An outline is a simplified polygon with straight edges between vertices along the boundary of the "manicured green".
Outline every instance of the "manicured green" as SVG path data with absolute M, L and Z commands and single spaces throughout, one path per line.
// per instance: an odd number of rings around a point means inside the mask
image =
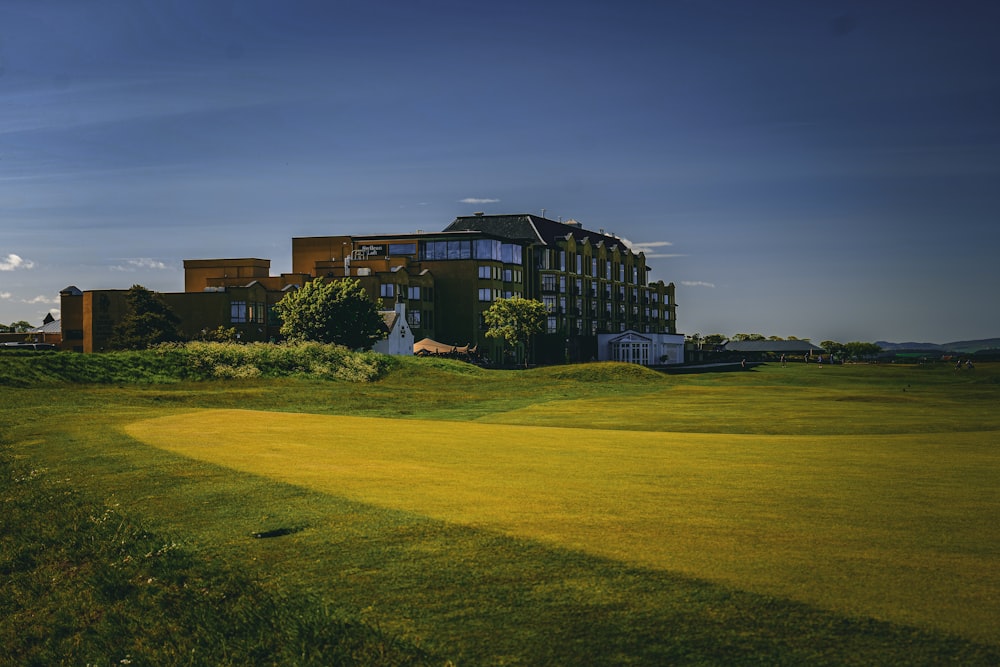
M 999 428 L 1000 369 L 986 365 L 958 373 L 949 366 L 768 366 L 741 373 L 670 376 L 612 363 L 500 373 L 432 360 L 392 360 L 387 374 L 375 382 L 320 381 L 295 377 L 118 386 L 44 383 L 53 371 L 37 372 L 43 385 L 0 389 L 3 445 L 23 462 L 80 491 L 115 503 L 158 535 L 168 535 L 198 562 L 218 564 L 282 595 L 320 601 L 339 618 L 361 622 L 455 664 L 994 664 L 1000 660 L 997 575 L 1000 468 L 994 449 Z M 200 439 L 211 428 L 245 456 L 225 461 Z M 18 357 L 24 377 L 42 356 Z M 328 415 L 380 418 L 344 422 Z M 269 530 L 281 536 L 256 540 L 251 535 Z M 308 476 L 307 459 L 324 473 Z M 148 428 L 162 418 L 163 432 Z

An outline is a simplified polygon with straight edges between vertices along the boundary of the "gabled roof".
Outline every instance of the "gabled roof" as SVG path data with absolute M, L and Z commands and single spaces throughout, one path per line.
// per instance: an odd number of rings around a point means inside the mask
M 54 334 L 61 333 L 61 321 L 57 319 L 53 319 L 38 327 L 30 329 L 27 333 L 33 333 Z
M 579 226 L 555 221 L 542 217 L 529 214 L 515 214 L 513 215 L 487 215 L 461 216 L 455 219 L 444 231 L 480 231 L 512 239 L 522 240 L 551 245 L 571 234 L 579 240 L 588 239 L 593 246 L 603 242 L 609 249 L 618 244 L 623 250 L 628 250 L 622 239 L 609 235 L 591 231 Z
M 652 339 L 642 335 L 634 331 L 626 331 L 625 333 L 610 340 L 611 343 L 643 342 L 647 343 L 651 343 Z
M 399 313 L 395 311 L 379 311 L 379 315 L 382 317 L 384 325 L 387 331 L 392 332 L 399 317 Z
M 774 341 L 767 340 L 763 341 L 729 341 L 723 346 L 725 350 L 750 353 L 757 352 L 792 353 L 823 352 L 822 348 L 803 340 L 790 340 Z

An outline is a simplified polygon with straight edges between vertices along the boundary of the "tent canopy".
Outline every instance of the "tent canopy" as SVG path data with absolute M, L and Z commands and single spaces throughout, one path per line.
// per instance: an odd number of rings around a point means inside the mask
M 455 352 L 460 353 L 466 353 L 470 352 L 470 345 L 460 346 L 444 344 L 429 338 L 425 338 L 414 343 L 414 354 L 422 353 L 429 354 L 446 354 Z M 471 351 L 475 351 L 474 347 Z

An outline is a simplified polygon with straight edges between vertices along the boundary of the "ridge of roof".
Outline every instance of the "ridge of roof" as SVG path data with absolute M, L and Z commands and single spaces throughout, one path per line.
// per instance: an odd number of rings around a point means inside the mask
M 616 245 L 631 252 L 631 250 L 621 238 L 535 215 L 526 213 L 518 214 L 458 216 L 444 231 L 474 230 L 506 236 L 510 238 L 524 238 L 550 246 L 558 239 L 572 235 L 576 238 L 589 239 L 594 246 L 603 241 L 610 249 Z

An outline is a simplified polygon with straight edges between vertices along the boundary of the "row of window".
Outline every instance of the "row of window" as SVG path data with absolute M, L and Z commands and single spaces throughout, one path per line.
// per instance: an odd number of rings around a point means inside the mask
M 479 279 L 496 280 L 506 282 L 522 283 L 522 274 L 521 270 L 506 268 L 501 268 L 500 266 L 480 265 L 478 268 L 478 275 Z
M 567 279 L 565 275 L 547 274 L 542 274 L 541 292 L 552 292 L 567 293 Z M 585 283 L 583 279 L 578 278 L 571 284 L 574 289 L 571 293 L 581 295 L 587 292 L 593 297 L 599 297 L 601 284 L 589 280 Z M 638 302 L 640 294 L 640 287 L 631 287 L 628 293 L 624 284 L 617 284 L 618 300 L 625 300 L 626 294 L 630 294 L 632 302 Z M 655 304 L 659 303 L 659 292 L 642 287 L 642 294 L 645 300 Z M 605 298 L 611 298 L 613 292 L 611 284 L 605 284 L 603 292 Z M 669 294 L 664 294 L 664 302 L 669 304 Z
M 490 302 L 502 298 L 508 299 L 522 296 L 522 292 L 508 290 L 504 291 L 497 288 L 480 288 L 478 292 L 480 302 Z
M 517 244 L 503 243 L 497 240 L 487 239 L 470 240 L 425 241 L 420 244 L 418 259 L 427 261 L 438 260 L 463 260 L 472 259 L 500 261 L 504 263 L 521 265 L 523 261 L 523 247 Z
M 428 301 L 433 300 L 433 288 L 429 287 L 399 285 L 399 291 L 401 295 L 405 289 L 406 299 L 413 301 L 426 300 Z M 380 296 L 392 298 L 396 297 L 397 287 L 396 283 L 380 283 Z
M 603 275 L 605 280 L 613 280 L 616 276 L 618 281 L 623 282 L 629 281 L 633 284 L 642 285 L 646 283 L 646 268 L 639 265 L 628 267 L 625 262 L 615 262 L 609 259 L 590 258 L 589 267 L 589 272 L 585 274 L 585 266 L 586 258 L 581 254 L 568 253 L 564 250 L 542 250 L 537 253 L 536 267 L 541 270 L 556 270 L 599 278 Z
M 230 323 L 257 323 L 261 324 L 265 323 L 267 319 L 268 309 L 265 303 L 261 302 L 250 302 L 239 300 L 230 302 Z
M 546 333 L 553 334 L 557 333 L 583 335 L 586 333 L 587 323 L 583 320 L 569 320 L 565 329 L 560 330 L 558 318 L 551 316 L 546 320 Z M 649 324 L 638 326 L 627 327 L 625 322 L 619 322 L 616 327 L 619 332 L 625 332 L 627 328 L 639 330 L 645 333 L 656 333 L 658 328 L 655 325 Z M 597 335 L 600 330 L 596 321 L 589 322 L 589 335 Z

